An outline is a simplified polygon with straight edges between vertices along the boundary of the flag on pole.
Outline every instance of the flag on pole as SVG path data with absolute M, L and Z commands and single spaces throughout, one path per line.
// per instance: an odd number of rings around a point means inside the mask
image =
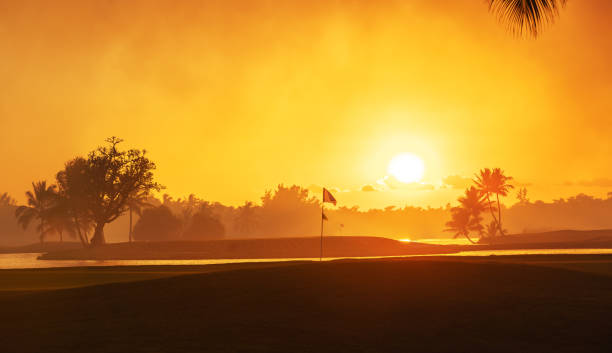
M 327 189 L 323 188 L 323 202 L 328 202 L 334 204 L 332 205 L 336 205 L 336 200 L 333 196 Z

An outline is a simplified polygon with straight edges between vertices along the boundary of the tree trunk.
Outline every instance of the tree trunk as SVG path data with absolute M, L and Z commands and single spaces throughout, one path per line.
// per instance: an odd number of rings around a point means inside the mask
M 490 200 L 489 194 L 487 191 L 487 202 L 489 206 L 491 215 L 492 215 L 494 221 L 498 224 L 499 224 L 498 220 L 496 219 L 495 214 L 492 208 L 492 206 Z
M 86 239 L 83 236 L 77 216 L 76 215 L 73 217 L 76 226 L 78 235 L 81 242 L 84 247 L 87 247 L 88 243 Z
M 132 208 L 130 205 L 129 214 L 129 241 L 131 244 L 132 240 Z
M 42 246 L 44 243 L 44 223 L 42 219 L 41 218 L 40 227 L 41 227 L 40 234 L 40 238 L 39 238 Z
M 95 229 L 94 234 L 91 240 L 91 245 L 94 246 L 104 245 L 105 243 L 104 231 L 103 230 L 105 223 L 101 222 L 97 223 Z
M 497 221 L 499 232 L 500 232 L 500 236 L 504 236 L 505 235 L 502 228 L 501 215 L 501 207 L 500 203 L 499 194 L 496 194 L 497 198 L 498 210 L 498 223 Z
M 473 244 L 478 244 L 472 240 L 469 236 L 470 235 L 466 233 L 466 234 L 463 235 L 468 239 L 466 240 L 468 240 Z

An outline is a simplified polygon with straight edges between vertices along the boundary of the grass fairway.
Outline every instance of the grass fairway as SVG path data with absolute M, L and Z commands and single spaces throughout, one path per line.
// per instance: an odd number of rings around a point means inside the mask
M 206 271 L 207 266 L 175 269 L 171 266 L 162 268 L 110 268 L 99 272 L 128 282 L 88 285 L 66 269 L 32 271 L 59 276 L 65 271 L 70 286 L 87 285 L 77 288 L 15 292 L 0 297 L 0 346 L 8 352 L 317 352 L 606 352 L 612 349 L 609 334 L 612 329 L 612 277 L 558 268 L 495 261 L 452 258 L 412 258 L 408 259 L 351 260 L 321 263 L 237 264 L 235 268 L 219 266 L 216 270 Z M 100 284 L 113 279 L 98 277 Z M 7 271 L 1 271 L 0 279 L 5 280 Z M 30 280 L 41 279 L 32 273 Z

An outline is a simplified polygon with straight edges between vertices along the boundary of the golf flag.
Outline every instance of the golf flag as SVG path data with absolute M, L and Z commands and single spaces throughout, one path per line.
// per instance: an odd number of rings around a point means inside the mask
M 328 202 L 334 204 L 332 205 L 336 205 L 336 200 L 333 196 L 327 189 L 323 188 L 323 202 Z

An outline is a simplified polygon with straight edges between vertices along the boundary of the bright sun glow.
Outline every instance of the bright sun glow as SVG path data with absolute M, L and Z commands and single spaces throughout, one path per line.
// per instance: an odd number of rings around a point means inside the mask
M 419 157 L 410 153 L 402 153 L 393 157 L 388 166 L 388 172 L 398 180 L 405 183 L 411 183 L 420 181 L 423 177 L 425 169 L 423 160 Z

